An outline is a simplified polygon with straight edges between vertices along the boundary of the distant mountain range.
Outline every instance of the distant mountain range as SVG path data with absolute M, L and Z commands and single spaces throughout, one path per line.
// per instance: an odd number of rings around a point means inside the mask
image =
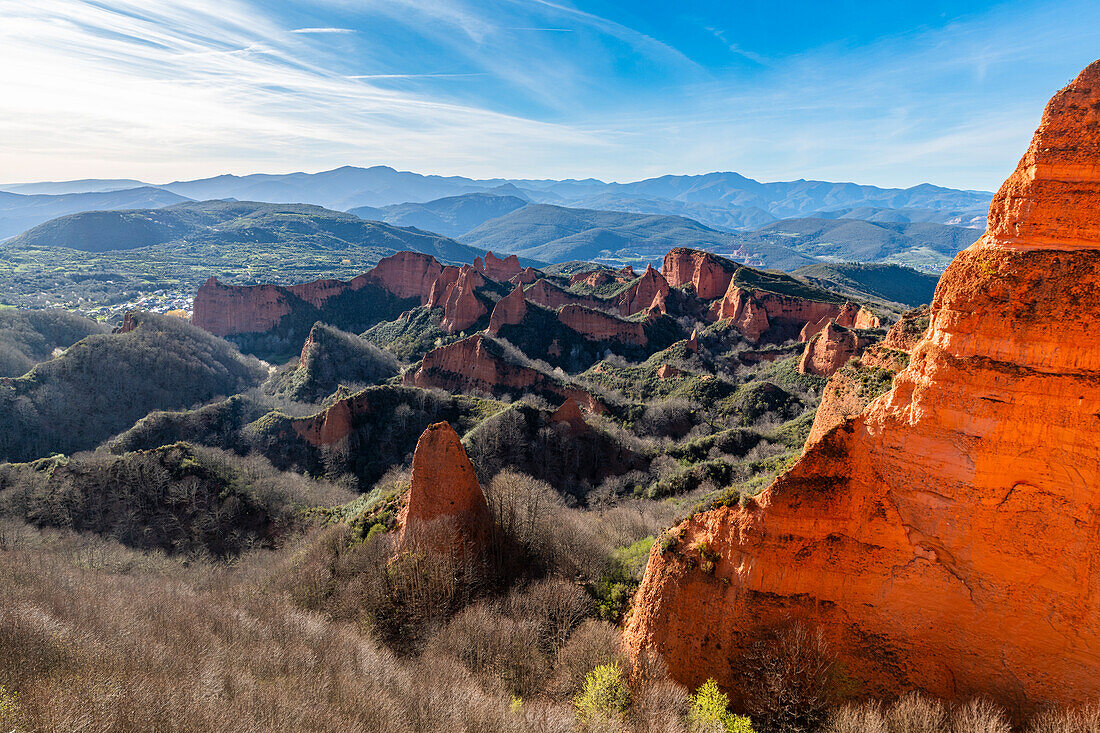
M 435 233 L 399 227 L 312 205 L 209 201 L 184 203 L 156 209 L 86 212 L 64 216 L 39 225 L 5 243 L 5 248 L 62 247 L 92 253 L 99 253 L 165 245 L 174 250 L 189 248 L 248 248 L 253 253 L 241 252 L 242 258 L 262 257 L 270 246 L 293 246 L 303 257 L 319 251 L 380 250 L 386 254 L 405 249 L 430 254 L 443 261 L 467 263 L 482 252 Z
M 855 184 L 805 180 L 765 183 L 728 171 L 688 176 L 669 175 L 628 183 L 608 183 L 598 180 L 476 179 L 401 172 L 386 166 L 363 168 L 347 166 L 319 173 L 231 175 L 159 185 L 154 187 L 193 200 L 229 199 L 286 203 L 307 203 L 344 211 L 364 206 L 378 208 L 400 204 L 421 203 L 472 193 L 486 193 L 569 207 L 685 216 L 715 228 L 727 230 L 755 229 L 778 219 L 825 215 L 853 216 L 863 209 L 878 220 L 982 225 L 992 193 L 952 189 L 924 184 L 901 190 Z M 0 190 L 25 194 L 65 194 L 112 191 L 147 186 L 136 180 L 102 180 L 0 185 Z
M 101 192 L 46 194 L 42 193 L 23 194 L 0 191 L 0 240 L 23 232 L 39 224 L 64 215 L 80 212 L 102 210 L 157 208 L 189 200 L 184 197 L 166 190 L 146 186 L 124 190 Z

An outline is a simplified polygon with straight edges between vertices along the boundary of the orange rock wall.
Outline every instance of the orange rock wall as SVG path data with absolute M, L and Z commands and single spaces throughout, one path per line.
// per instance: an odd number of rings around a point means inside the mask
M 915 688 L 956 700 L 982 693 L 1019 710 L 1041 703 L 1085 703 L 1100 695 L 1100 579 L 1096 561 L 1100 526 L 1100 207 L 1089 204 L 1100 187 L 1100 124 L 1100 62 L 1052 100 L 1027 156 L 997 196 L 986 237 L 956 257 L 937 287 L 929 330 L 887 392 L 858 416 L 831 430 L 747 509 L 725 508 L 697 515 L 679 527 L 678 550 L 662 553 L 655 547 L 625 632 L 632 650 L 653 649 L 662 654 L 674 676 L 691 687 L 713 675 L 739 699 L 739 661 L 762 629 L 799 620 L 823 629 L 864 696 L 889 695 Z M 690 563 L 703 540 L 721 553 L 713 575 Z
M 691 283 L 699 299 L 708 300 L 723 297 L 737 268 L 708 252 L 686 248 L 676 248 L 666 254 L 660 271 L 671 288 Z
M 566 305 L 559 310 L 558 317 L 561 323 L 590 340 L 597 341 L 614 341 L 637 345 L 646 345 L 647 339 L 643 324 L 636 321 L 628 321 L 614 317 L 603 312 L 577 305 Z
M 472 266 L 465 265 L 460 268 L 450 266 L 443 268 L 442 272 L 433 285 L 426 304 L 430 308 L 443 308 L 444 314 L 440 324 L 441 329 L 447 333 L 454 333 L 468 329 L 489 311 L 476 294 L 476 290 L 486 284 L 484 276 Z
M 419 298 L 421 305 L 426 303 L 433 284 L 444 267 L 430 255 L 408 251 L 401 251 L 383 259 L 366 275 L 369 280 L 400 298 Z

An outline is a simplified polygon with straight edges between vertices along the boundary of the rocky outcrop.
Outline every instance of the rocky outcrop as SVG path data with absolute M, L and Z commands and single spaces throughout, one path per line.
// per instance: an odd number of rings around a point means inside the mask
M 563 306 L 572 304 L 590 307 L 600 307 L 604 303 L 595 297 L 577 295 L 558 286 L 545 279 L 541 279 L 526 289 L 525 294 L 528 301 L 552 309 L 557 309 Z
M 516 284 L 530 284 L 535 282 L 541 277 L 541 273 L 537 270 L 531 267 L 526 267 L 519 273 L 510 278 L 509 282 Z
M 370 281 L 400 298 L 417 298 L 422 305 L 426 303 L 431 291 L 432 286 L 444 267 L 430 255 L 409 251 L 401 251 L 380 260 L 376 266 L 365 275 Z
M 521 394 L 525 392 L 574 399 L 591 411 L 603 412 L 607 409 L 586 391 L 560 383 L 549 375 L 530 367 L 515 362 L 506 357 L 504 348 L 487 335 L 479 333 L 451 344 L 440 347 L 428 353 L 416 369 L 406 372 L 403 380 L 406 385 L 442 389 L 453 392 L 482 392 L 488 394 Z
M 574 398 L 569 398 L 564 401 L 561 406 L 551 414 L 550 419 L 553 422 L 568 425 L 574 434 L 578 434 L 588 432 L 590 428 L 585 420 L 579 404 Z
M 751 342 L 757 342 L 767 333 L 776 328 L 784 336 L 793 329 L 799 331 L 810 323 L 827 323 L 840 315 L 843 306 L 839 303 L 818 301 L 792 295 L 759 290 L 751 291 L 732 282 L 724 296 L 712 305 L 710 315 L 716 320 L 731 319 L 734 327 Z
M 523 270 L 516 255 L 510 255 L 502 259 L 490 251 L 485 254 L 484 258 L 476 257 L 473 266 L 483 274 L 492 279 L 502 282 L 508 282 L 513 278 L 519 275 Z
M 875 339 L 845 327 L 832 320 L 819 332 L 809 339 L 797 368 L 800 373 L 829 377 L 851 359 L 860 355 L 863 349 L 873 344 Z
M 403 544 L 426 539 L 441 548 L 474 549 L 482 545 L 488 537 L 490 518 L 486 499 L 477 479 L 475 471 L 459 437 L 449 423 L 441 422 L 429 426 L 420 437 L 413 454 L 411 484 L 405 504 L 398 516 L 399 542 Z
M 603 312 L 577 305 L 566 305 L 558 312 L 558 318 L 561 323 L 584 336 L 588 340 L 600 342 L 610 341 L 643 346 L 648 342 L 644 326 L 641 322 L 624 320 Z
M 740 266 L 726 259 L 704 251 L 682 247 L 678 247 L 666 254 L 660 271 L 670 287 L 677 287 L 691 283 L 698 298 L 709 301 L 724 296 L 735 273 Z
M 829 322 L 833 321 L 840 326 L 851 329 L 875 329 L 881 325 L 879 318 L 868 309 L 850 301 L 842 306 L 839 313 L 834 317 L 826 316 L 813 323 L 808 322 L 802 329 L 799 335 L 799 340 L 806 343 L 815 335 L 824 329 Z
M 692 687 L 713 676 L 739 700 L 744 653 L 766 629 L 798 621 L 822 630 L 864 696 L 891 695 L 913 688 L 957 700 L 981 693 L 1009 705 L 1085 703 L 1100 695 L 1100 571 L 1095 563 L 1100 520 L 1100 329 L 1100 61 L 1052 99 L 1029 151 L 994 199 L 985 236 L 955 258 L 939 282 L 931 309 L 931 325 L 889 390 L 859 415 L 828 431 L 792 468 L 745 508 L 723 508 L 697 515 L 677 528 L 677 539 L 654 549 L 625 634 L 634 652 L 650 648 L 664 657 L 674 677 Z M 719 559 L 704 573 L 697 559 L 703 542 Z
M 845 421 L 862 413 L 872 401 L 891 387 L 893 376 L 908 365 L 911 353 L 927 329 L 929 321 L 929 305 L 905 313 L 891 328 L 882 342 L 871 346 L 862 352 L 857 362 L 850 362 L 833 373 L 823 390 L 806 445 L 813 445 L 832 429 Z
M 432 286 L 426 305 L 430 308 L 442 308 L 444 312 L 440 325 L 441 329 L 449 334 L 469 329 L 489 311 L 475 292 L 486 283 L 484 276 L 469 264 L 459 268 L 451 266 L 445 267 Z
M 128 333 L 134 330 L 138 327 L 139 322 L 137 314 L 132 311 L 127 311 L 124 316 L 123 322 L 119 326 L 112 329 L 112 334 L 123 334 Z
M 268 284 L 253 286 L 224 285 L 212 276 L 196 292 L 191 323 L 221 337 L 248 334 L 260 334 L 274 331 L 284 323 L 284 319 L 305 331 L 315 320 L 323 320 L 343 328 L 362 330 L 382 318 L 395 316 L 408 304 L 394 290 L 409 294 L 408 299 L 422 297 L 421 292 L 414 292 L 413 285 L 394 279 L 384 286 L 373 272 L 345 281 L 328 279 L 290 286 Z M 398 270 L 397 263 L 390 263 L 386 269 L 392 273 Z
M 667 281 L 651 265 L 647 265 L 647 269 L 636 282 L 617 296 L 614 301 L 621 315 L 629 316 L 644 310 L 650 307 L 659 293 L 667 295 L 669 288 Z
M 662 364 L 658 369 L 656 373 L 661 380 L 682 376 L 686 373 L 681 370 L 668 364 Z
M 522 285 L 518 285 L 511 293 L 497 302 L 491 314 L 488 329 L 488 333 L 496 336 L 503 325 L 516 325 L 522 322 L 527 312 L 527 307 Z

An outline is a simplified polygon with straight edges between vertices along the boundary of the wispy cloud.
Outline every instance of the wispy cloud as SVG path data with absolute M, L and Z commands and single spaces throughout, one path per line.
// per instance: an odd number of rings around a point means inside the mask
M 299 34 L 353 34 L 358 32 L 354 29 L 333 27 L 307 27 L 294 29 L 289 32 Z

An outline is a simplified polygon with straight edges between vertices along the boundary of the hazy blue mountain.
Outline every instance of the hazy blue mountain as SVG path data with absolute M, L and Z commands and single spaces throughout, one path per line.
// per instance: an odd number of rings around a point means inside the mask
M 128 189 L 149 187 L 151 184 L 131 179 L 82 179 L 70 181 L 11 184 L 0 184 L 0 191 L 30 195 L 41 194 L 56 195 L 74 193 L 92 193 L 118 191 Z
M 444 198 L 424 203 L 405 203 L 378 208 L 372 207 L 357 207 L 348 211 L 361 218 L 377 220 L 400 226 L 413 227 L 453 237 L 463 234 L 489 220 L 504 215 L 524 206 L 528 203 L 525 199 L 514 196 L 504 196 L 487 193 L 473 193 Z
M 884 208 L 867 206 L 812 213 L 812 218 L 839 219 L 856 219 L 873 222 L 890 223 L 935 223 L 966 227 L 983 231 L 986 225 L 987 209 L 964 211 L 945 211 L 915 208 Z
M 51 195 L 43 194 L 32 195 L 0 192 L 0 240 L 18 234 L 57 217 L 82 211 L 144 208 L 153 209 L 189 200 L 174 193 L 150 187 L 143 187 L 117 191 L 90 193 L 72 193 Z
M 798 268 L 791 273 L 820 287 L 837 292 L 851 299 L 865 299 L 886 301 L 910 308 L 931 302 L 939 276 L 899 265 L 866 263 L 819 263 Z
M 437 234 L 398 227 L 311 205 L 244 202 L 207 201 L 185 203 L 159 209 L 84 212 L 61 217 L 38 226 L 5 243 L 11 247 L 63 247 L 90 252 L 103 252 L 161 245 L 214 248 L 245 247 L 241 255 L 247 259 L 272 247 L 292 245 L 305 254 L 312 250 L 346 249 L 350 247 L 421 251 L 450 262 L 469 262 L 481 252 Z
M 639 213 L 672 215 L 688 217 L 714 228 L 727 231 L 749 230 L 758 228 L 775 221 L 776 217 L 764 210 L 754 206 L 744 207 L 731 207 L 685 202 L 672 199 L 642 198 L 607 192 L 583 198 L 576 205 L 583 208 L 620 211 Z
M 744 219 L 763 211 L 776 218 L 806 217 L 822 211 L 868 207 L 879 209 L 918 209 L 959 212 L 984 211 L 993 197 L 989 192 L 956 190 L 925 184 L 903 189 L 874 187 L 852 183 L 804 180 L 764 183 L 733 172 L 717 172 L 692 176 L 669 175 L 626 183 L 608 183 L 595 179 L 474 179 L 458 176 L 423 175 L 382 166 L 366 168 L 346 166 L 318 173 L 227 175 L 191 181 L 179 181 L 158 186 L 194 200 L 221 199 L 255 200 L 282 203 L 311 203 L 342 211 L 361 206 L 380 207 L 402 203 L 420 203 L 477 192 L 513 195 L 535 201 L 576 207 L 625 209 L 627 199 L 637 200 L 628 208 L 643 213 L 675 213 L 705 220 L 709 225 L 732 229 L 759 226 L 764 221 Z M 732 214 L 722 217 L 704 208 L 671 209 L 664 203 L 659 208 L 653 203 L 662 201 L 691 206 L 733 210 Z M 111 182 L 87 181 L 88 190 L 100 190 Z M 58 184 L 25 184 L 21 185 L 66 186 L 71 190 L 81 182 Z
M 514 253 L 548 262 L 605 258 L 614 260 L 659 261 L 669 249 L 679 246 L 693 247 L 731 256 L 742 246 L 740 240 L 732 234 L 711 228 L 686 217 L 570 208 L 543 204 L 530 204 L 497 218 L 489 220 L 458 239 L 481 250 Z M 752 261 L 778 268 L 791 268 L 812 262 L 813 258 L 768 241 L 758 241 Z
M 975 229 L 931 223 L 902 223 L 874 222 L 852 219 L 805 218 L 782 220 L 755 231 L 735 235 L 750 249 L 764 242 L 788 247 L 810 257 L 833 262 L 885 262 L 906 265 L 928 271 L 942 271 L 957 252 L 973 243 L 981 235 Z

